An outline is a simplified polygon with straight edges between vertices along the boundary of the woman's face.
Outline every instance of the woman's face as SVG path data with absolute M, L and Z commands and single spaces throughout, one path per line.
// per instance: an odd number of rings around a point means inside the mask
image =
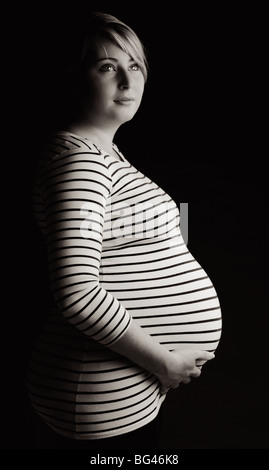
M 108 126 L 118 126 L 132 119 L 139 107 L 142 97 L 144 89 L 144 77 L 139 66 L 128 54 L 108 40 L 101 39 L 95 44 L 93 60 L 88 67 L 86 78 L 86 88 L 84 96 L 84 105 L 87 115 L 93 120 L 95 125 Z

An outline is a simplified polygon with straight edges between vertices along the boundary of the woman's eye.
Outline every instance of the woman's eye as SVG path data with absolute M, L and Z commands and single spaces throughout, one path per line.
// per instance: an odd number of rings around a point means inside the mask
M 114 65 L 112 64 L 105 64 L 99 69 L 102 71 L 107 72 L 114 71 L 116 70 Z
M 131 64 L 131 69 L 135 71 L 139 71 L 140 70 L 140 66 L 136 63 L 132 65 Z
M 108 64 L 103 64 L 100 69 L 100 71 L 104 72 L 108 72 L 115 71 L 117 70 L 115 65 L 114 64 L 106 63 Z M 141 70 L 140 66 L 136 63 L 133 64 L 129 66 L 129 70 L 134 71 L 139 71 Z

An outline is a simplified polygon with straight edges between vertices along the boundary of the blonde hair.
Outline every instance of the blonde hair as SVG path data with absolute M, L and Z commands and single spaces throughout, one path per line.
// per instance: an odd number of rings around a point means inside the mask
M 69 71 L 73 72 L 86 65 L 90 59 L 94 42 L 98 38 L 104 38 L 108 39 L 119 47 L 133 59 L 135 60 L 140 67 L 146 83 L 148 75 L 148 64 L 145 49 L 143 44 L 133 29 L 112 15 L 100 12 L 93 12 L 84 20 L 85 28 L 83 35 L 80 51 L 78 53 L 79 56 L 73 65 L 69 67 Z

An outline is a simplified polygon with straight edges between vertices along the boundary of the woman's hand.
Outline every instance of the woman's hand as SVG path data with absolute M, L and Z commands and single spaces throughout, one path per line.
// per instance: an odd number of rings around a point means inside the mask
M 201 373 L 201 367 L 205 362 L 214 358 L 214 354 L 210 352 L 206 351 L 186 349 L 176 349 L 171 352 L 166 349 L 145 332 L 135 321 L 132 321 L 128 329 L 122 337 L 110 347 L 110 349 L 128 358 L 148 371 L 153 374 L 159 379 L 161 386 L 161 393 L 164 394 L 171 388 L 177 388 L 180 383 L 189 383 L 192 377 L 198 377 Z
M 155 373 L 159 380 L 161 384 L 161 393 L 163 394 L 167 393 L 170 388 L 174 389 L 178 387 L 181 382 L 186 384 L 190 382 L 191 378 L 196 378 L 200 376 L 201 372 L 201 365 L 205 363 L 205 362 L 214 358 L 214 354 L 207 351 L 193 350 L 187 350 L 175 350 L 170 353 L 170 360 L 167 364 L 165 371 Z

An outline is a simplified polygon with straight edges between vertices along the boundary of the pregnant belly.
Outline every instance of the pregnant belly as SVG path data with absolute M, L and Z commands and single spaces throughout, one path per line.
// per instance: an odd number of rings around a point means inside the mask
M 194 349 L 205 350 L 215 352 L 220 340 L 222 323 L 220 303 L 215 289 L 208 275 L 185 247 L 179 251 L 176 247 L 170 251 L 166 259 L 153 260 L 153 258 L 139 266 L 139 273 L 135 265 L 124 270 L 119 266 L 109 269 L 103 277 L 103 286 L 119 299 L 130 313 L 135 321 L 161 344 L 169 350 L 178 349 Z

